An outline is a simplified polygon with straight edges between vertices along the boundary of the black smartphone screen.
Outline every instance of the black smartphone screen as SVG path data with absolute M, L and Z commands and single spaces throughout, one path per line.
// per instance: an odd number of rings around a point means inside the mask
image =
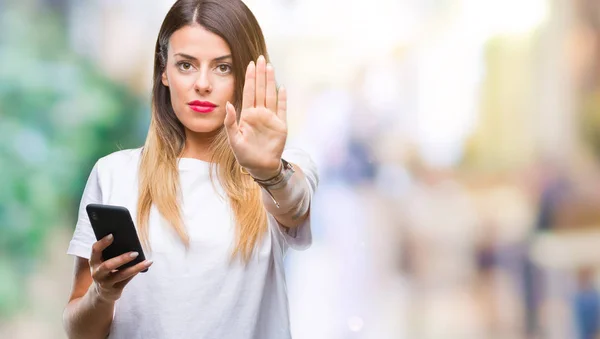
M 125 207 L 99 204 L 90 204 L 85 207 L 97 240 L 99 240 L 110 234 L 114 237 L 113 243 L 103 250 L 102 256 L 104 261 L 108 260 L 128 252 L 135 251 L 139 253 L 138 257 L 117 269 L 123 269 L 144 261 L 145 257 L 140 241 L 129 210 Z M 146 268 L 142 273 L 148 270 Z

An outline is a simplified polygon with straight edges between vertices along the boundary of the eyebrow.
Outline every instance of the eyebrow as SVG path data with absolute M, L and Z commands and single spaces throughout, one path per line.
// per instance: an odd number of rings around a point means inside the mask
M 189 59 L 193 61 L 198 61 L 198 59 L 190 55 L 183 53 L 177 53 L 173 55 L 176 56 L 180 56 L 184 58 Z M 212 60 L 214 61 L 220 61 L 231 58 L 233 57 L 230 55 L 225 55 L 223 56 L 218 57 L 214 59 Z

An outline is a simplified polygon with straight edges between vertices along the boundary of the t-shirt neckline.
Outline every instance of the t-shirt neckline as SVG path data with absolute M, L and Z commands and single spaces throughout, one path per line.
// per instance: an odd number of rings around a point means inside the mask
M 195 158 L 177 158 L 178 168 L 183 170 L 188 169 L 208 169 L 211 163 L 207 161 L 202 160 Z

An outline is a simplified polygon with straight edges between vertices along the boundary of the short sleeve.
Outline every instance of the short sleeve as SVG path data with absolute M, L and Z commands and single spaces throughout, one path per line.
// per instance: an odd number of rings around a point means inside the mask
M 310 211 L 308 216 L 299 226 L 292 228 L 285 228 L 275 221 L 277 231 L 277 235 L 283 239 L 284 252 L 288 247 L 297 250 L 304 250 L 309 248 L 312 243 L 311 218 Z M 307 152 L 296 148 L 291 148 L 285 150 L 282 156 L 285 160 L 300 168 L 305 175 L 306 181 L 308 185 L 310 204 L 312 204 L 314 194 L 317 188 L 319 179 L 317 169 L 315 164 Z
M 96 241 L 96 238 L 90 223 L 86 210 L 86 205 L 93 203 L 102 203 L 102 193 L 99 175 L 99 162 L 97 162 L 93 168 L 89 176 L 80 202 L 76 227 L 68 248 L 67 254 L 89 259 L 91 254 L 92 246 Z

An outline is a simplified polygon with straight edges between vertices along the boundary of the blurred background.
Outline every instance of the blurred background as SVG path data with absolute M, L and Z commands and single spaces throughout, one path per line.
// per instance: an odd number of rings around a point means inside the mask
M 599 338 L 600 313 L 600 46 L 600 1 L 594 0 L 301 0 L 257 0 L 245 1 L 261 23 L 278 79 L 289 91 L 290 144 L 309 151 L 319 166 L 322 180 L 313 206 L 313 246 L 305 252 L 290 252 L 286 260 L 293 334 L 295 339 L 430 338 Z M 71 286 L 73 259 L 65 254 L 75 224 L 77 208 L 84 184 L 96 159 L 116 150 L 142 146 L 148 126 L 153 49 L 161 21 L 174 1 L 124 0 L 0 0 L 0 338 L 65 338 L 60 318 Z

